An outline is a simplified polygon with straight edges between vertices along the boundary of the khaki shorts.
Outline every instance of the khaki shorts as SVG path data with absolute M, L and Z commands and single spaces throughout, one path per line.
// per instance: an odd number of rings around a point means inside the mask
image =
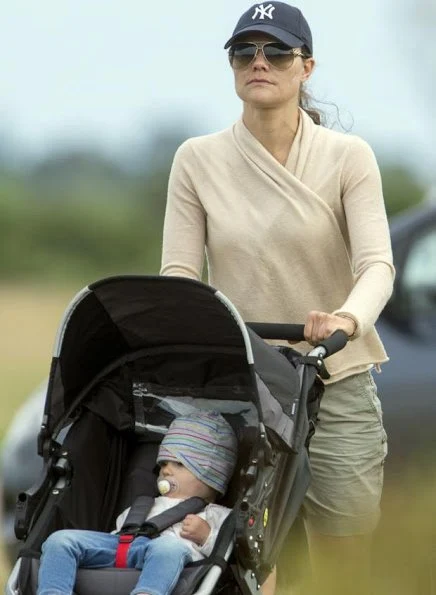
M 383 466 L 387 451 L 387 442 L 386 433 L 383 427 L 381 407 L 372 375 L 370 371 L 354 375 L 326 386 L 319 413 L 319 421 L 310 445 L 310 456 L 313 478 L 303 505 L 306 527 L 323 534 L 337 536 L 346 536 L 371 533 L 375 528 L 380 516 L 380 503 L 383 481 Z

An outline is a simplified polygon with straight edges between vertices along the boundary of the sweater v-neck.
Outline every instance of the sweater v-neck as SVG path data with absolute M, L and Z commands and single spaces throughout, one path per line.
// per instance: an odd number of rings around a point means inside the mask
M 237 123 L 237 127 L 242 135 L 248 140 L 251 147 L 263 155 L 263 159 L 278 168 L 282 168 L 300 180 L 304 169 L 304 165 L 308 155 L 315 131 L 314 129 L 315 125 L 305 111 L 299 108 L 299 121 L 296 133 L 285 164 L 281 164 L 265 147 L 248 128 L 242 119 Z

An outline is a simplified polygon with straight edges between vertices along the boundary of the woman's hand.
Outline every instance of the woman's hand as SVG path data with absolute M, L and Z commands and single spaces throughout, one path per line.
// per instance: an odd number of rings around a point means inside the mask
M 182 529 L 180 533 L 181 537 L 189 540 L 201 546 L 205 543 L 210 533 L 211 529 L 209 524 L 203 519 L 199 516 L 194 514 L 188 514 L 184 519 L 182 523 Z
M 304 333 L 306 341 L 312 345 L 318 344 L 319 342 L 333 334 L 337 330 L 343 330 L 350 338 L 356 332 L 356 324 L 352 318 L 339 315 L 331 314 L 319 311 L 310 311 L 305 324 Z

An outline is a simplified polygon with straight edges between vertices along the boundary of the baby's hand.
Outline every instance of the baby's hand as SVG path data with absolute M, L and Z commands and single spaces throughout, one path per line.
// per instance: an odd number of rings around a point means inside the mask
M 189 540 L 201 546 L 205 543 L 209 535 L 211 530 L 210 526 L 207 522 L 199 516 L 194 514 L 188 514 L 184 519 L 182 523 L 182 529 L 180 533 L 180 536 Z

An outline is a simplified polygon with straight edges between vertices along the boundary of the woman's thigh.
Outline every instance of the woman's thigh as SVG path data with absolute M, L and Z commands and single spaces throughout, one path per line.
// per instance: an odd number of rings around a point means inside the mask
M 386 434 L 383 427 L 381 406 L 377 395 L 377 391 L 371 372 L 365 372 L 347 378 L 327 386 L 321 404 L 317 428 L 310 445 L 310 457 L 313 477 L 304 504 L 305 517 L 307 526 L 319 533 L 330 535 L 343 536 L 370 533 L 376 528 L 380 514 L 380 503 L 383 481 L 383 465 L 387 450 Z

